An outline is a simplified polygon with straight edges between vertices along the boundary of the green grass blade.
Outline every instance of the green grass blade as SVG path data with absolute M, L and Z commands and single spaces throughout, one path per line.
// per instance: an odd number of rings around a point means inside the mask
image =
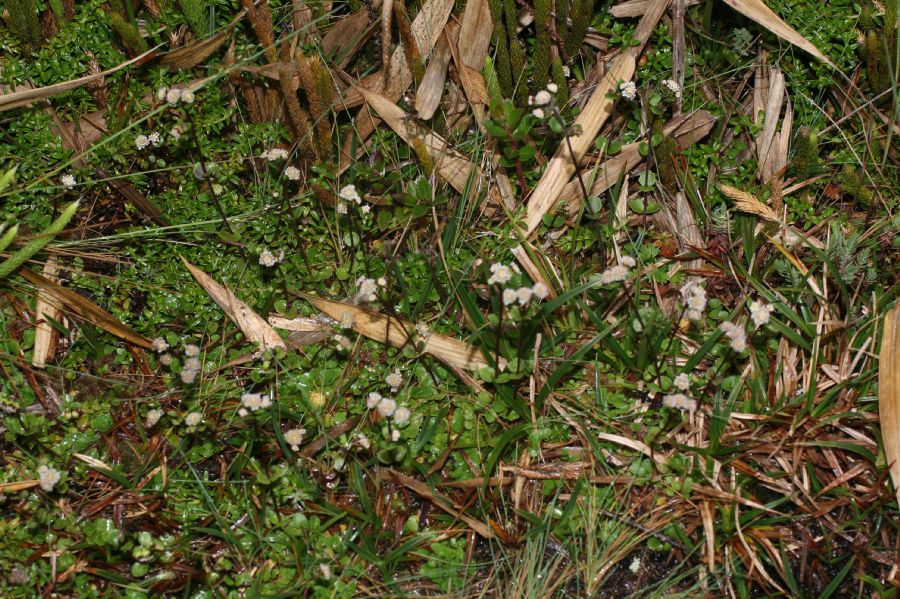
M 68 205 L 61 214 L 47 229 L 0 265 L 0 279 L 7 277 L 25 262 L 49 243 L 66 225 L 74 215 L 78 207 L 78 200 Z

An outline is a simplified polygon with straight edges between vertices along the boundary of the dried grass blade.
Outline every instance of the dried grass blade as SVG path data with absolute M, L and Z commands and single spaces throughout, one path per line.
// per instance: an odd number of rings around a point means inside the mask
M 132 330 L 106 311 L 94 303 L 75 292 L 60 285 L 24 267 L 19 269 L 18 273 L 29 282 L 45 291 L 71 310 L 77 315 L 108 332 L 133 344 L 148 349 L 152 348 L 151 340 Z
M 436 111 L 443 95 L 449 64 L 452 57 L 450 50 L 450 45 L 445 28 L 437 43 L 421 83 L 417 88 L 416 95 L 415 107 L 419 117 L 425 120 L 430 120 Z
M 898 503 L 900 500 L 900 304 L 896 304 L 894 308 L 885 315 L 879 362 L 879 414 L 885 454 Z
M 779 219 L 774 211 L 749 193 L 720 183 L 718 187 L 726 197 L 730 198 L 734 202 L 735 208 L 739 211 L 757 215 L 766 220 L 776 223 L 780 223 Z
M 182 261 L 192 275 L 215 302 L 241 330 L 249 340 L 259 345 L 260 352 L 275 347 L 286 348 L 285 343 L 275 331 L 262 317 L 257 314 L 245 303 L 236 297 L 230 289 L 219 284 L 207 274 L 181 257 Z
M 34 344 L 32 356 L 32 365 L 36 368 L 44 368 L 48 358 L 52 356 L 55 350 L 58 332 L 50 325 L 49 319 L 60 321 L 63 305 L 48 292 L 42 289 L 38 289 L 35 310 L 35 323 L 36 321 Z M 55 282 L 58 271 L 56 256 L 50 256 L 44 268 L 44 275 L 47 279 Z
M 753 20 L 784 40 L 799 47 L 835 69 L 837 67 L 809 41 L 788 25 L 761 0 L 724 0 L 728 5 L 745 16 Z
M 400 348 L 408 344 L 414 328 L 411 323 L 395 317 L 390 317 L 350 304 L 332 301 L 306 294 L 299 294 L 318 309 L 339 322 L 351 322 L 353 329 L 364 336 L 379 342 Z M 458 339 L 436 333 L 430 333 L 422 348 L 423 352 L 430 354 L 454 367 L 465 370 L 475 370 L 492 365 L 483 356 L 478 348 Z M 500 358 L 500 369 L 506 368 L 506 361 Z
M 173 69 L 185 69 L 192 68 L 208 58 L 220 48 L 241 19 L 245 16 L 246 11 L 242 10 L 227 26 L 214 35 L 187 46 L 164 53 L 160 57 L 160 63 Z

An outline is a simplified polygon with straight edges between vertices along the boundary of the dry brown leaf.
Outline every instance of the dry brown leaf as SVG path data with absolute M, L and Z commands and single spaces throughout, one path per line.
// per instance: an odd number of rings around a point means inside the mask
M 524 231 L 526 237 L 535 230 L 545 214 L 553 208 L 560 194 L 575 172 L 575 164 L 582 161 L 587 151 L 592 147 L 598 132 L 611 113 L 616 99 L 607 96 L 618 89 L 620 82 L 631 81 L 635 67 L 635 58 L 630 54 L 623 54 L 601 80 L 584 109 L 576 120 L 573 129 L 579 131 L 578 135 L 570 138 L 570 143 L 561 143 L 534 190 L 528 203 Z
M 154 48 L 111 69 L 102 72 L 71 80 L 38 88 L 31 88 L 20 91 L 0 95 L 0 112 L 29 105 L 36 101 L 43 100 L 85 85 L 91 82 L 105 77 L 130 66 L 148 61 L 159 54 Z
M 62 304 L 52 295 L 46 291 L 38 288 L 35 310 L 35 320 L 36 324 L 33 350 L 32 355 L 32 365 L 37 368 L 45 368 L 47 359 L 55 353 L 57 333 L 50 323 L 48 319 L 59 321 L 62 313 Z M 44 268 L 44 276 L 49 280 L 55 282 L 58 271 L 57 260 L 55 256 L 49 256 Z
M 371 339 L 400 348 L 408 344 L 414 328 L 411 323 L 395 317 L 390 317 L 350 304 L 332 301 L 306 294 L 299 294 L 318 309 L 337 321 L 343 323 L 349 323 L 355 331 Z M 475 370 L 493 365 L 486 360 L 478 348 L 458 339 L 432 332 L 425 341 L 420 351 L 430 354 L 454 367 L 466 370 Z M 506 361 L 500 357 L 498 366 L 501 370 L 506 368 Z
M 488 2 L 487 0 L 468 0 L 462 18 L 456 43 L 459 49 L 460 59 L 463 64 L 480 72 L 484 65 L 484 61 L 488 52 L 493 29 L 493 23 Z
M 886 459 L 898 502 L 900 502 L 900 304 L 896 304 L 884 317 L 883 333 L 879 358 L 879 416 Z
M 489 539 L 495 536 L 490 526 L 466 514 L 461 506 L 457 505 L 450 499 L 434 491 L 429 485 L 389 468 L 378 468 L 378 476 L 398 482 L 451 515 L 461 520 L 482 537 Z
M 207 274 L 181 257 L 183 263 L 198 282 L 223 311 L 241 330 L 249 340 L 259 345 L 259 350 L 262 351 L 274 347 L 286 348 L 285 343 L 275 331 L 262 317 L 257 314 L 245 303 L 236 297 L 230 289 L 219 284 Z
M 761 0 L 724 0 L 728 5 L 745 16 L 753 20 L 784 40 L 801 48 L 830 66 L 837 67 L 809 41 L 788 25 Z
M 24 267 L 17 272 L 26 280 L 46 292 L 71 310 L 75 314 L 104 330 L 133 344 L 148 349 L 152 348 L 152 341 L 127 327 L 112 315 L 94 303 L 75 292 L 60 285 Z
M 164 53 L 160 55 L 160 63 L 173 69 L 189 69 L 204 61 L 221 47 L 237 24 L 245 16 L 246 11 L 242 10 L 227 26 L 212 36 L 183 47 Z
M 432 56 L 426 68 L 425 74 L 416 91 L 415 107 L 419 117 L 425 120 L 430 120 L 438 108 L 444 89 L 448 69 L 451 58 L 450 44 L 447 38 L 446 28 L 437 43 Z
M 316 332 L 330 327 L 318 319 L 305 317 L 287 318 L 276 315 L 271 315 L 266 319 L 272 327 L 280 329 L 298 332 Z
M 371 4 L 354 13 L 337 20 L 322 40 L 322 48 L 325 55 L 339 68 L 344 68 L 363 45 L 373 30 L 370 20 L 370 10 L 374 13 L 381 6 L 381 0 L 374 0 Z
M 367 102 L 394 131 L 408 144 L 412 144 L 413 140 L 420 141 L 434 161 L 437 173 L 460 193 L 464 193 L 469 188 L 475 192 L 490 188 L 491 194 L 500 197 L 495 188 L 491 188 L 481 169 L 458 152 L 449 147 L 444 139 L 427 128 L 405 118 L 405 112 L 382 95 L 360 88 L 360 92 Z

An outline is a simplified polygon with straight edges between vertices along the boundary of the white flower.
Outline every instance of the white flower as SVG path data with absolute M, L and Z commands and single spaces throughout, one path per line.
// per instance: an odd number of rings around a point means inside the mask
M 615 265 L 604 271 L 600 274 L 599 279 L 600 283 L 604 285 L 616 282 L 623 281 L 628 277 L 629 269 L 623 265 Z
M 364 214 L 369 214 L 371 210 L 371 206 L 367 205 L 363 205 L 361 208 L 361 212 Z
M 199 356 L 200 352 L 199 346 L 192 344 L 187 344 L 185 347 L 185 355 L 189 357 L 195 357 Z
M 542 300 L 546 299 L 549 295 L 549 289 L 544 283 L 538 282 L 532 288 L 532 293 L 538 300 Z
M 152 132 L 148 137 L 149 142 L 155 147 L 160 145 L 161 141 L 161 135 L 157 132 Z
M 693 321 L 700 321 L 703 317 L 703 312 L 699 310 L 688 309 L 685 314 L 686 318 Z
M 159 356 L 159 362 L 164 366 L 170 366 L 172 361 L 172 356 L 169 354 L 163 354 Z
M 155 352 L 160 353 L 166 351 L 169 347 L 168 343 L 161 337 L 157 337 L 152 340 L 152 348 Z
M 509 288 L 503 290 L 502 297 L 503 304 L 506 306 L 513 304 L 517 299 L 517 295 L 516 290 Z
M 402 385 L 403 381 L 403 376 L 398 370 L 394 370 L 392 373 L 387 376 L 385 380 L 387 384 L 391 386 L 392 390 L 396 390 Z
M 416 334 L 420 337 L 424 338 L 430 336 L 430 330 L 427 324 L 423 322 L 420 322 L 415 325 Z
M 512 278 L 513 273 L 509 266 L 499 263 L 493 263 L 490 268 L 492 275 L 488 280 L 488 284 L 505 284 Z
M 399 440 L 401 436 L 401 432 L 399 430 L 395 429 L 391 431 L 391 440 L 394 442 L 400 441 Z
M 395 400 L 389 398 L 385 398 L 378 404 L 377 409 L 380 415 L 387 418 L 393 415 L 397 408 L 397 405 Z
M 720 328 L 730 340 L 731 347 L 734 351 L 739 353 L 744 351 L 747 347 L 746 338 L 746 334 L 743 327 L 727 321 L 720 324 Z
M 336 209 L 339 214 L 347 214 L 348 210 L 348 205 L 346 202 L 340 201 L 336 203 Z
M 666 79 L 662 81 L 662 85 L 664 86 L 675 95 L 676 98 L 680 97 L 681 91 L 680 87 L 676 81 L 670 79 Z
M 184 421 L 187 426 L 192 427 L 198 425 L 202 420 L 202 413 L 194 411 L 194 412 L 188 413 L 185 417 Z
M 626 255 L 622 257 L 620 263 L 624 266 L 628 268 L 632 268 L 636 266 L 636 261 L 634 257 Z
M 531 300 L 533 292 L 531 288 L 522 286 L 515 291 L 517 300 L 522 306 L 526 305 Z
M 180 89 L 172 88 L 168 89 L 165 97 L 166 101 L 170 104 L 175 104 L 182 98 L 182 93 Z
M 702 320 L 703 312 L 706 308 L 707 304 L 707 297 L 705 289 L 694 283 L 690 283 L 681 289 L 687 309 L 686 316 L 689 320 L 696 321 Z
M 383 399 L 383 397 L 380 393 L 376 392 L 370 392 L 367 397 L 366 405 L 368 409 L 375 409 L 380 403 Z
M 562 68 L 563 75 L 568 78 L 571 74 L 571 70 L 569 66 L 567 65 L 563 65 Z
M 329 565 L 322 563 L 324 564 L 319 564 L 319 568 L 323 579 L 328 581 L 332 578 L 332 574 L 331 569 Z
M 302 428 L 294 428 L 285 432 L 283 436 L 286 443 L 290 446 L 293 451 L 297 451 L 302 443 L 306 430 Z
M 558 87 L 556 83 L 550 82 L 549 84 L 548 82 L 546 89 L 552 94 L 554 94 L 558 92 Z
M 690 381 L 689 376 L 685 373 L 680 373 L 674 378 L 673 382 L 673 386 L 677 389 L 681 391 L 685 391 L 689 390 L 690 386 Z
M 393 416 L 394 422 L 399 425 L 405 424 L 409 420 L 411 413 L 409 409 L 404 406 L 400 406 L 394 411 Z
M 138 150 L 142 150 L 146 148 L 146 147 L 150 145 L 150 140 L 147 135 L 140 134 L 135 139 L 135 145 Z
M 386 277 L 382 276 L 377 279 L 377 284 L 381 287 L 386 287 L 387 285 L 387 281 Z
M 619 88 L 620 93 L 623 98 L 627 100 L 634 100 L 637 95 L 637 89 L 635 83 L 631 81 L 629 81 L 621 84 Z
M 261 157 L 269 161 L 282 160 L 287 159 L 288 155 L 287 150 L 280 148 L 272 148 L 262 153 Z
M 361 204 L 361 198 L 354 184 L 348 184 L 341 189 L 339 193 L 340 198 L 348 202 L 353 202 L 357 204 Z
M 197 370 L 184 369 L 179 373 L 181 379 L 184 384 L 192 384 L 195 380 L 197 376 L 198 372 Z
M 369 449 L 371 446 L 371 441 L 365 434 L 361 433 L 356 436 L 355 442 L 362 448 L 365 449 Z
M 662 402 L 664 407 L 690 411 L 695 411 L 698 403 L 681 392 L 673 395 L 665 395 Z
M 176 125 L 176 126 L 171 129 L 169 133 L 172 138 L 176 140 L 176 141 L 180 139 L 182 135 L 182 131 L 180 127 Z
M 158 101 L 162 101 L 166 99 L 167 98 L 168 88 L 164 87 L 162 87 L 156 92 L 156 97 Z
M 268 267 L 272 267 L 277 264 L 277 260 L 275 256 L 269 249 L 263 251 L 260 255 L 259 260 L 259 264 Z
M 181 100 L 183 103 L 190 104 L 194 103 L 195 96 L 193 92 L 189 89 L 184 89 L 181 94 Z
M 40 486 L 44 491 L 48 492 L 52 491 L 55 486 L 59 481 L 61 477 L 59 471 L 54 468 L 44 465 L 40 465 L 37 470 Z
M 537 109 L 532 110 L 532 114 L 535 118 L 540 119 L 544 119 L 545 115 L 544 110 L 540 108 L 535 108 Z
M 74 188 L 76 184 L 76 180 L 74 176 L 70 174 L 65 174 L 60 179 L 61 184 L 68 189 Z
M 543 106 L 549 104 L 552 100 L 551 93 L 545 90 L 541 90 L 535 94 L 534 99 L 534 105 L 539 106 Z
M 296 181 L 300 180 L 301 176 L 301 171 L 297 167 L 289 166 L 285 168 L 284 174 L 287 178 L 292 181 Z
M 198 371 L 200 370 L 201 366 L 200 360 L 195 356 L 193 357 L 189 357 L 185 362 L 184 368 L 186 369 Z
M 368 301 L 373 302 L 377 300 L 377 295 L 378 287 L 376 282 L 374 279 L 365 277 L 360 277 L 357 281 L 358 292 L 362 297 Z
M 271 399 L 269 395 L 257 393 L 244 393 L 241 398 L 241 402 L 243 406 L 253 412 L 266 408 L 271 407 Z
M 757 328 L 758 327 L 765 326 L 770 320 L 770 316 L 774 310 L 774 306 L 770 304 L 766 304 L 760 300 L 756 300 L 750 303 L 749 309 L 751 314 L 751 318 Z
M 145 420 L 145 427 L 150 428 L 154 427 L 160 420 L 164 413 L 161 409 L 151 409 L 147 414 Z

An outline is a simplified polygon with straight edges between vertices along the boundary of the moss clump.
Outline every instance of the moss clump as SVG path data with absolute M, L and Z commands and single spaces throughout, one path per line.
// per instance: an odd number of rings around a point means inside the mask
M 15 0 L 10 2 L 5 2 L 4 6 L 8 12 L 9 16 L 7 23 L 8 26 L 15 36 L 28 46 L 35 46 L 39 44 L 42 38 L 42 29 L 39 17 L 39 10 L 36 0 Z

